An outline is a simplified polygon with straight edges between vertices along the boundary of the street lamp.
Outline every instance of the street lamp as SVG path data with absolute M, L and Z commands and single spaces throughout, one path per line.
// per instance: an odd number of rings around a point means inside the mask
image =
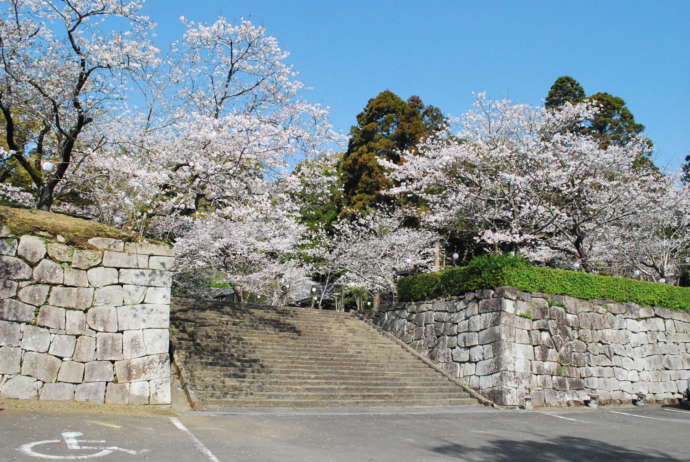
M 452 254 L 453 266 L 455 266 L 457 261 L 459 257 L 459 254 L 456 252 L 455 252 Z

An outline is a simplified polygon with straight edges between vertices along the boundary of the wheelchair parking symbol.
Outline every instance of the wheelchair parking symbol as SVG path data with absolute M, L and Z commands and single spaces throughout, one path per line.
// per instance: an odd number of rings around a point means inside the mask
M 134 456 L 147 452 L 149 450 L 142 450 L 138 451 L 120 448 L 116 446 L 109 446 L 105 445 L 105 440 L 81 440 L 78 438 L 84 435 L 79 432 L 62 432 L 62 440 L 46 440 L 33 442 L 22 445 L 17 449 L 21 452 L 32 457 L 54 460 L 80 460 L 103 457 L 118 452 Z

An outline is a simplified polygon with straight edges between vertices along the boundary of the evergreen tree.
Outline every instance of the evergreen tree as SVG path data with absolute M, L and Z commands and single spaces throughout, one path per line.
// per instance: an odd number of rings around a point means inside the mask
M 425 106 L 420 97 L 414 96 L 405 101 L 389 90 L 385 90 L 375 97 L 369 100 L 365 108 L 357 117 L 357 124 L 351 128 L 348 148 L 343 157 L 340 173 L 344 191 L 344 206 L 350 210 L 363 211 L 378 203 L 390 201 L 380 193 L 391 187 L 393 183 L 386 175 L 385 169 L 379 165 L 380 158 L 399 163 L 401 153 L 408 150 L 414 151 L 420 141 L 447 128 L 447 120 L 439 109 L 433 106 Z
M 606 149 L 610 145 L 625 145 L 635 136 L 639 136 L 644 130 L 644 125 L 636 122 L 633 115 L 627 107 L 625 101 L 621 98 L 601 91 L 586 98 L 583 87 L 576 80 L 568 76 L 562 76 L 557 79 L 551 87 L 545 101 L 545 108 L 550 109 L 556 109 L 568 102 L 574 104 L 584 102 L 589 102 L 598 105 L 601 110 L 592 118 L 573 125 L 569 130 L 575 132 L 589 135 L 596 139 L 602 149 Z M 636 167 L 657 169 L 649 157 L 653 148 L 652 140 L 645 139 L 648 147 L 636 160 Z
M 548 109 L 552 109 L 557 108 L 563 105 L 567 102 L 574 104 L 584 101 L 585 97 L 585 93 L 583 87 L 573 78 L 569 76 L 562 76 L 557 79 L 551 87 L 545 101 L 545 107 Z
M 640 134 L 644 129 L 644 125 L 637 123 L 622 98 L 614 96 L 604 92 L 600 92 L 588 97 L 587 100 L 597 104 L 601 109 L 594 118 L 590 120 L 588 126 L 584 132 L 598 140 L 601 147 L 604 148 L 611 144 L 616 145 L 623 145 L 628 143 L 632 137 Z

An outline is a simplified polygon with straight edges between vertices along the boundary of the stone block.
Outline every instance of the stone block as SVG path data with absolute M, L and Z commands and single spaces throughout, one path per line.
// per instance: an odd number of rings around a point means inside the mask
M 46 300 L 51 286 L 45 285 L 38 285 L 29 285 L 24 287 L 19 291 L 17 295 L 18 299 L 25 303 L 30 304 L 35 306 L 42 305 Z
M 489 360 L 484 360 L 477 363 L 476 370 L 476 375 L 481 376 L 492 374 L 499 371 L 499 367 L 497 359 L 487 359 Z
M 66 325 L 65 329 L 67 334 L 74 335 L 85 335 L 91 332 L 87 329 L 86 324 L 85 317 L 85 313 L 81 311 L 70 310 L 66 310 Z M 92 334 L 95 336 L 95 333 Z
M 56 306 L 84 310 L 92 306 L 94 292 L 94 288 L 66 287 L 53 287 L 49 297 L 49 304 Z
M 113 364 L 109 361 L 94 361 L 86 364 L 85 367 L 84 382 L 109 382 L 113 380 L 114 376 Z
M 69 383 L 47 383 L 40 389 L 40 399 L 54 401 L 62 400 L 69 401 L 74 400 L 76 385 Z
M 57 377 L 62 361 L 55 357 L 45 353 L 27 352 L 24 355 L 22 363 L 21 374 L 25 376 L 30 376 L 47 383 L 51 383 L 56 381 Z
M 62 284 L 64 280 L 64 272 L 62 267 L 58 264 L 48 259 L 44 259 L 33 269 L 33 279 L 38 282 L 54 284 Z
M 454 348 L 451 353 L 452 360 L 455 362 L 462 363 L 466 362 L 470 360 L 470 350 L 466 348 Z
M 72 260 L 72 266 L 77 269 L 83 269 L 83 270 L 95 267 L 101 262 L 101 254 L 102 253 L 88 250 L 75 250 Z
M 12 376 L 4 384 L 0 384 L 0 397 L 18 399 L 38 399 L 38 391 L 41 385 L 41 383 L 33 378 L 22 376 Z
M 32 351 L 44 353 L 48 351 L 50 345 L 51 337 L 49 329 L 28 325 L 24 325 L 22 328 L 22 336 L 21 349 Z
M 108 268 L 96 267 L 98 268 L 93 268 L 87 271 L 87 275 L 90 285 L 94 287 L 100 287 L 117 284 L 118 282 L 118 270 L 112 268 Z
M 128 403 L 135 405 L 142 405 L 149 404 L 149 383 L 145 381 L 129 383 L 129 390 Z
M 119 330 L 133 330 L 149 328 L 169 328 L 169 305 L 142 304 L 144 305 L 125 306 L 117 308 L 118 326 Z
M 129 360 L 117 361 L 115 364 L 115 369 L 118 381 L 119 383 L 128 382 L 132 382 L 145 380 L 168 379 L 170 375 L 169 358 L 167 354 L 160 354 L 158 355 L 146 356 Z
M 94 247 L 101 250 L 111 250 L 121 252 L 124 250 L 124 245 L 123 241 L 117 239 L 100 237 L 96 237 L 88 240 L 88 243 Z
M 96 360 L 123 360 L 122 334 L 117 333 L 98 333 L 96 337 Z
M 171 300 L 170 288 L 149 287 L 146 294 L 145 303 L 148 304 L 170 304 Z
M 75 396 L 75 400 L 88 402 L 103 403 L 105 398 L 105 392 L 106 386 L 105 382 L 93 382 L 81 384 L 76 386 Z
M 478 309 L 479 307 L 479 313 L 496 312 L 501 311 L 502 307 L 501 299 L 495 298 L 490 298 L 488 299 L 484 299 L 479 301 Z
M 47 247 L 47 252 L 49 257 L 54 260 L 60 262 L 71 262 L 73 258 L 74 248 L 63 244 L 55 243 L 48 243 L 46 247 Z
M 111 332 L 113 333 L 118 331 L 117 316 L 116 308 L 112 307 L 100 306 L 102 307 L 96 307 L 89 309 L 86 313 L 86 318 L 87 326 L 97 332 Z
M 145 255 L 107 251 L 105 250 L 102 264 L 107 267 L 122 268 L 148 268 L 148 261 L 149 257 Z
M 77 384 L 82 383 L 84 375 L 84 364 L 79 362 L 71 361 L 63 361 L 58 374 L 57 381 L 60 382 L 76 383 Z
M 46 305 L 41 308 L 37 319 L 37 325 L 59 330 L 65 330 L 66 326 L 66 309 Z
M 148 288 L 146 287 L 134 285 L 123 285 L 124 297 L 124 305 L 135 305 L 140 304 L 144 301 Z
M 125 251 L 131 253 L 135 253 L 145 255 L 154 255 L 174 257 L 175 253 L 173 248 L 168 246 L 164 245 L 155 244 L 147 242 L 142 242 L 138 243 L 125 243 Z
M 128 404 L 129 384 L 123 383 L 108 383 L 106 393 L 105 402 L 109 404 Z
M 144 343 L 144 336 L 142 330 L 128 330 L 123 333 L 123 351 L 124 359 L 131 359 L 147 355 L 146 354 L 146 347 Z
M 0 274 L 4 277 L 10 276 L 13 280 L 27 280 L 32 278 L 33 273 L 31 267 L 19 258 L 8 256 L 0 256 Z
M 119 272 L 119 282 L 123 284 L 128 284 L 155 287 L 170 287 L 172 283 L 172 273 L 168 271 L 158 270 L 134 269 L 121 269 Z
M 150 399 L 149 404 L 156 405 L 160 405 L 171 404 L 171 383 L 169 379 L 167 380 L 153 380 L 149 382 L 149 387 Z
M 479 332 L 479 344 L 486 344 L 495 342 L 500 340 L 500 335 L 501 331 L 500 327 L 490 327 Z
M 71 335 L 54 335 L 49 351 L 50 354 L 64 358 L 71 358 L 74 353 L 76 342 L 76 337 Z
M 110 306 L 120 306 L 124 304 L 124 291 L 121 285 L 112 285 L 99 288 L 96 289 L 94 297 L 94 306 L 101 306 L 105 305 Z
M 78 337 L 73 358 L 76 361 L 83 362 L 87 362 L 92 361 L 96 359 L 96 340 L 94 337 L 82 335 L 83 336 Z
M 41 238 L 29 235 L 25 235 L 21 237 L 17 250 L 17 254 L 25 260 L 32 264 L 34 264 L 41 260 L 46 254 L 47 251 L 45 243 Z
M 78 287 L 88 287 L 89 283 L 86 271 L 82 270 L 69 268 L 64 268 L 64 280 L 63 284 L 67 286 Z
M 6 374 L 11 375 L 18 374 L 20 371 L 22 351 L 20 348 L 12 347 L 0 347 L 0 374 Z
M 35 307 L 24 303 L 14 299 L 0 299 L 0 320 L 24 322 L 31 322 L 34 320 L 35 312 Z
M 18 283 L 14 281 L 7 279 L 0 279 L 0 299 L 8 298 L 13 297 L 16 295 L 18 287 Z
M 18 243 L 17 239 L 9 238 L 0 239 L 0 255 L 7 256 L 15 256 L 16 254 Z
M 174 267 L 175 262 L 175 258 L 173 257 L 155 256 L 151 256 L 149 260 L 149 269 L 165 270 L 172 271 Z
M 10 322 L 4 321 L 0 321 L 0 346 L 19 346 L 21 339 L 21 324 Z

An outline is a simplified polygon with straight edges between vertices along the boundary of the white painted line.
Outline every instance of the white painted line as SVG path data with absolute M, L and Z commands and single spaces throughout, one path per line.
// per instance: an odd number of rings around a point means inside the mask
M 639 418 L 644 419 L 659 421 L 665 422 L 680 423 L 690 424 L 690 420 L 669 419 L 665 418 L 659 418 L 639 415 L 616 411 L 609 411 L 610 413 L 622 415 Z
M 538 414 L 549 416 L 557 418 L 568 421 L 580 423 L 589 423 L 584 421 L 567 417 L 562 416 L 554 414 L 542 412 L 538 412 Z
M 174 417 L 169 417 L 174 426 L 180 430 L 188 435 L 192 440 L 196 448 L 205 455 L 207 456 L 210 461 L 215 462 L 220 462 L 218 458 L 181 422 L 178 418 Z
M 665 411 L 674 412 L 680 413 L 690 416 L 690 411 L 687 411 L 675 409 L 669 409 L 666 408 L 664 409 Z

